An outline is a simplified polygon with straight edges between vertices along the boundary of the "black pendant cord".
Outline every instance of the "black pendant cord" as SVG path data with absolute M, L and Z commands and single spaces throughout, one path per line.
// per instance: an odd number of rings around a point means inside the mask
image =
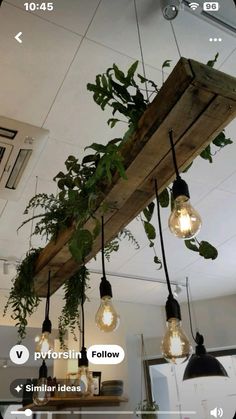
M 102 215 L 101 219 L 102 217 L 102 228 L 101 232 L 102 242 L 102 247 L 101 251 L 102 255 L 102 273 L 104 280 L 106 276 L 105 269 L 105 257 L 104 250 L 105 246 L 104 233 L 104 218 Z
M 199 337 L 200 335 L 197 331 L 196 337 L 194 336 L 192 320 L 191 309 L 190 304 L 189 287 L 189 282 L 187 277 L 186 280 L 186 289 L 187 295 L 188 309 L 190 325 L 190 328 L 192 337 L 196 344 L 200 343 L 199 342 Z
M 157 212 L 159 231 L 160 239 L 162 256 L 164 269 L 166 278 L 167 285 L 170 297 L 173 298 L 173 294 L 172 292 L 171 285 L 169 277 L 166 259 L 165 253 L 164 242 L 163 237 L 161 220 L 160 209 L 160 205 L 158 191 L 157 181 L 155 178 L 155 190 L 157 205 Z
M 171 147 L 173 162 L 176 174 L 176 178 L 179 179 L 181 178 L 179 172 L 178 166 L 177 163 L 175 150 L 173 138 L 173 131 L 171 128 L 169 131 L 169 136 Z
M 48 278 L 48 286 L 47 295 L 45 311 L 45 319 L 49 318 L 50 304 L 50 293 L 51 277 L 51 272 L 49 269 Z

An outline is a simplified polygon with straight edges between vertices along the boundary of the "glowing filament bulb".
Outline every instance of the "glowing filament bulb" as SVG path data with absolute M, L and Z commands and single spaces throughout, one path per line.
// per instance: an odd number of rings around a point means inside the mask
M 190 344 L 181 326 L 181 321 L 176 318 L 170 318 L 167 323 L 167 330 L 162 342 L 161 348 L 162 350 L 163 356 L 167 361 L 175 364 L 179 364 L 185 362 L 189 358 L 192 349 Z
M 168 224 L 171 232 L 176 236 L 183 239 L 190 239 L 196 236 L 200 230 L 202 222 L 201 223 L 201 218 L 197 211 L 193 208 L 190 202 L 189 198 L 183 195 L 181 195 L 176 198 L 174 202 L 174 206 L 173 210 L 170 215 Z
M 36 352 L 44 353 L 44 354 L 49 352 L 49 351 L 53 349 L 53 346 L 50 333 L 48 332 L 43 332 L 39 340 L 36 345 Z
M 107 296 L 103 296 L 105 297 L 102 297 L 100 306 L 96 314 L 95 320 L 97 325 L 102 331 L 109 332 L 115 330 L 119 325 L 120 319 L 118 314 L 117 314 L 111 301 L 111 297 Z

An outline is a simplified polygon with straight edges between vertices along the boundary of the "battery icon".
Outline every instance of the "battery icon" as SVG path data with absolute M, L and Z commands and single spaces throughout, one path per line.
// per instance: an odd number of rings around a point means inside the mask
M 204 2 L 203 5 L 203 10 L 207 12 L 211 11 L 212 12 L 218 11 L 220 6 L 219 3 L 220 2 Z

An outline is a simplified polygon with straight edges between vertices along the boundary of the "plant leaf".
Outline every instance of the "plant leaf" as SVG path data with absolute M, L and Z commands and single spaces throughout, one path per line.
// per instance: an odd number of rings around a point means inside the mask
M 206 65 L 212 68 L 214 67 L 215 63 L 216 63 L 219 56 L 219 53 L 217 53 L 214 58 L 213 60 L 209 60 Z
M 211 163 L 213 162 L 211 152 L 211 148 L 209 144 L 200 154 L 200 155 L 203 159 L 207 160 Z
M 150 222 L 144 221 L 144 228 L 146 233 L 149 240 L 151 240 L 155 239 L 156 235 L 156 232 L 154 227 Z
M 172 60 L 165 60 L 162 65 L 162 69 L 167 68 L 165 67 L 170 67 L 170 62 L 171 64 Z
M 154 258 L 154 263 L 158 265 L 159 265 L 158 271 L 159 270 L 162 268 L 162 263 L 160 259 L 158 258 L 159 257 L 155 255 Z
M 199 247 L 199 254 L 205 258 L 206 259 L 211 259 L 213 260 L 217 258 L 218 254 L 218 252 L 216 248 L 208 242 L 206 241 L 201 241 Z
M 199 249 L 196 244 L 196 241 L 193 237 L 192 239 L 186 240 L 184 240 L 186 247 L 191 250 L 194 251 L 198 252 L 199 250 Z
M 164 208 L 169 206 L 169 202 L 170 200 L 169 196 L 169 192 L 167 188 L 165 188 L 161 193 L 159 196 L 159 200 L 161 207 L 163 207 Z

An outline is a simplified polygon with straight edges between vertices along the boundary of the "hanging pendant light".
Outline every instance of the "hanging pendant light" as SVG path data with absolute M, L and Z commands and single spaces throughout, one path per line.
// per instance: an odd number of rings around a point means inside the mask
M 181 315 L 180 306 L 177 300 L 174 298 L 169 277 L 165 253 L 164 242 L 163 238 L 161 221 L 160 210 L 160 206 L 157 183 L 155 179 L 155 190 L 157 205 L 157 214 L 160 239 L 163 263 L 167 285 L 169 293 L 165 308 L 166 312 L 167 330 L 161 344 L 161 350 L 164 358 L 169 362 L 176 364 L 182 363 L 186 361 L 189 357 L 191 353 L 192 348 L 186 335 L 181 326 Z
M 174 202 L 174 206 L 169 218 L 168 222 L 170 231 L 176 236 L 183 239 L 190 239 L 194 237 L 199 233 L 202 223 L 201 218 L 197 211 L 193 208 L 190 202 L 190 198 L 189 189 L 187 183 L 180 177 L 176 159 L 175 149 L 173 139 L 173 131 L 170 129 L 169 134 L 173 159 L 176 175 L 176 179 L 173 183 L 172 191 Z
M 36 343 L 36 347 L 35 352 L 39 352 L 42 354 L 46 354 L 51 350 L 53 350 L 53 344 L 51 336 L 52 326 L 51 322 L 49 318 L 50 302 L 50 288 L 51 274 L 49 270 L 48 279 L 48 287 L 46 303 L 45 310 L 45 319 L 42 326 L 42 332 L 41 337 L 37 338 Z
M 213 356 L 207 353 L 206 349 L 204 345 L 204 337 L 198 332 L 196 333 L 196 337 L 194 337 L 190 304 L 189 289 L 188 278 L 186 278 L 186 285 L 188 306 L 190 325 L 191 333 L 194 340 L 196 344 L 195 353 L 191 357 L 185 370 L 183 378 L 184 381 L 195 378 L 208 377 L 214 376 L 215 377 L 222 377 L 226 378 L 228 375 L 225 369 L 221 363 Z
M 33 396 L 33 403 L 39 406 L 42 406 L 47 404 L 49 400 L 50 394 L 47 389 L 47 372 L 48 372 L 45 360 L 43 360 L 43 362 L 39 370 L 39 378 L 36 385 L 37 390 L 34 391 Z
M 115 309 L 112 303 L 112 288 L 110 282 L 106 278 L 105 268 L 104 243 L 104 219 L 102 215 L 102 251 L 101 249 L 102 255 L 102 267 L 103 275 L 101 279 L 100 287 L 100 291 L 101 303 L 95 317 L 95 321 L 97 325 L 102 331 L 107 332 L 112 332 L 118 328 L 120 322 L 120 318 Z
M 204 345 L 204 339 L 201 334 L 197 333 L 196 336 L 195 341 L 197 345 L 195 350 L 195 354 L 192 355 L 189 361 L 184 373 L 183 380 L 187 380 L 195 378 L 215 376 L 213 377 L 222 377 L 226 378 L 228 375 L 225 369 L 221 363 L 213 356 L 207 353 L 206 349 Z
M 83 269 L 83 277 L 82 290 L 81 313 L 81 334 L 82 342 L 80 354 L 80 357 L 78 361 L 78 365 L 77 382 L 80 388 L 81 395 L 91 395 L 92 393 L 92 384 L 93 386 L 92 374 L 89 370 L 89 364 L 87 356 L 87 351 L 85 345 L 85 320 L 84 309 L 85 291 L 85 287 L 86 267 L 84 266 L 80 269 Z

